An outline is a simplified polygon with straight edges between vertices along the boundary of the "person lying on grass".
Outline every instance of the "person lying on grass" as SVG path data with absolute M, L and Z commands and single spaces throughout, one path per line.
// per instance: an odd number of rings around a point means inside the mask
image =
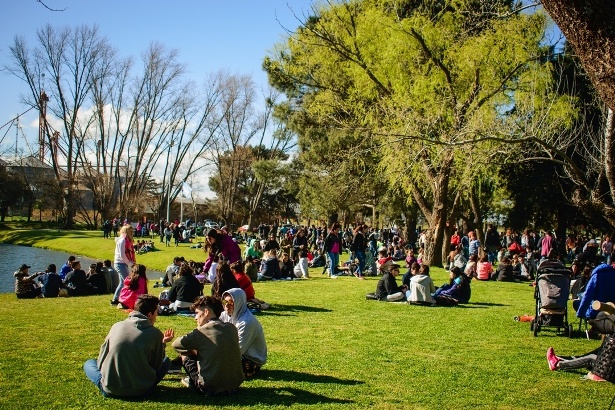
M 262 326 L 257 319 L 247 307 L 246 293 L 241 288 L 235 288 L 224 292 L 222 300 L 224 311 L 220 317 L 220 321 L 231 323 L 237 327 L 242 358 L 242 366 L 244 374 L 247 378 L 253 377 L 267 361 L 267 344 Z
M 104 397 L 139 397 L 151 392 L 162 379 L 170 367 L 170 360 L 165 355 L 165 344 L 174 338 L 174 329 L 167 329 L 164 333 L 154 327 L 158 314 L 159 299 L 154 296 L 145 294 L 139 296 L 134 306 L 134 310 L 125 321 L 114 324 L 101 347 L 97 360 L 91 359 L 86 361 L 84 365 L 84 371 L 89 380 L 98 387 Z
M 223 309 L 220 299 L 210 296 L 203 296 L 196 300 L 191 309 L 196 313 L 195 320 L 198 327 L 191 332 L 178 338 L 173 342 L 172 346 L 181 356 L 182 364 L 188 376 L 182 380 L 182 384 L 194 388 L 202 394 L 213 395 L 231 394 L 239 387 L 244 380 L 244 376 L 237 328 L 233 324 L 220 321 L 219 317 Z

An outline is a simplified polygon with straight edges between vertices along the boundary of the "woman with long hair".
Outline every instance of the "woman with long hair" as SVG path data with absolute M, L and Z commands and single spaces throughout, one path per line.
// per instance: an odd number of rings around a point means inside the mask
M 329 276 L 332 278 L 337 278 L 336 271 L 338 267 L 339 263 L 339 256 L 342 250 L 341 245 L 341 241 L 339 235 L 340 225 L 337 223 L 333 223 L 327 236 L 324 242 L 324 251 L 327 253 L 329 262 Z
M 238 245 L 231 236 L 220 230 L 212 229 L 207 233 L 205 251 L 208 252 L 208 257 L 205 263 L 203 271 L 204 273 L 209 271 L 215 255 L 220 256 L 220 263 L 224 260 L 228 261 L 229 264 L 240 260 L 241 251 Z
M 239 283 L 232 272 L 228 263 L 221 263 L 218 268 L 217 274 L 211 289 L 212 295 L 213 296 L 221 300 L 223 293 L 230 289 L 235 288 L 241 288 Z
M 130 270 L 136 263 L 135 253 L 134 249 L 133 240 L 134 231 L 132 226 L 126 223 L 120 230 L 120 234 L 118 238 L 115 239 L 116 243 L 114 259 L 114 267 L 119 275 L 119 283 L 115 291 L 114 296 L 110 303 L 113 305 L 117 305 L 119 300 L 120 293 L 122 289 L 125 279 L 129 276 Z
M 134 306 L 139 296 L 148 293 L 146 270 L 146 266 L 139 264 L 135 264 L 130 275 L 125 279 L 118 300 L 121 307 L 127 309 L 134 309 Z
M 355 228 L 352 242 L 351 249 L 355 256 L 358 261 L 358 268 L 355 274 L 359 279 L 363 279 L 363 273 L 365 269 L 365 250 L 367 246 L 365 237 L 363 232 L 364 228 L 362 224 L 360 224 Z

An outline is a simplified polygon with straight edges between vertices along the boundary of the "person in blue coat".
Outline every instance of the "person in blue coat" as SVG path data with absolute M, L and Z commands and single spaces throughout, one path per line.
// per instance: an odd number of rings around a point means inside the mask
M 615 264 L 601 264 L 594 269 L 588 282 L 584 293 L 580 300 L 577 310 L 576 316 L 580 318 L 595 319 L 598 313 L 591 306 L 593 301 L 597 300 L 604 303 L 611 302 L 615 302 Z M 572 304 L 574 308 L 575 303 Z

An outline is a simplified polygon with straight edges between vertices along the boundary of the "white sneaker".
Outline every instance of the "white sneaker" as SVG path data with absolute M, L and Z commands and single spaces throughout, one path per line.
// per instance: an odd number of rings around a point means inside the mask
M 190 383 L 190 379 L 189 377 L 185 377 L 180 380 L 181 384 L 185 386 L 186 387 L 191 387 Z
M 330 275 L 330 278 L 332 279 L 336 279 L 339 277 L 336 275 Z

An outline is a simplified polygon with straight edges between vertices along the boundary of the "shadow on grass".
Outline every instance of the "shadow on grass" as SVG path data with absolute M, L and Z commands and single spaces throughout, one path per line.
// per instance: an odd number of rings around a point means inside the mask
M 261 313 L 266 315 L 285 316 L 289 316 L 294 313 L 301 312 L 318 313 L 333 312 L 329 309 L 311 306 L 295 305 L 287 305 L 275 304 L 265 311 Z
M 276 370 L 262 369 L 257 376 L 258 379 L 268 380 L 289 381 L 302 381 L 312 383 L 325 383 L 334 384 L 353 385 L 364 384 L 364 382 L 355 380 L 341 379 L 326 375 L 316 375 L 307 373 L 303 373 L 289 370 Z
M 498 306 L 500 307 L 511 306 L 509 305 L 497 303 L 487 302 L 470 302 L 465 305 L 486 306 L 484 307 L 494 306 Z
M 350 400 L 340 399 L 330 397 L 300 389 L 289 387 L 260 387 L 248 388 L 244 387 L 240 388 L 238 392 L 229 396 L 205 396 L 198 393 L 194 390 L 183 387 L 177 387 L 159 386 L 154 394 L 147 398 L 147 402 L 168 403 L 172 403 L 178 405 L 206 405 L 226 406 L 249 405 L 272 406 L 291 406 L 295 404 L 321 405 L 326 404 L 350 404 L 355 402 Z

